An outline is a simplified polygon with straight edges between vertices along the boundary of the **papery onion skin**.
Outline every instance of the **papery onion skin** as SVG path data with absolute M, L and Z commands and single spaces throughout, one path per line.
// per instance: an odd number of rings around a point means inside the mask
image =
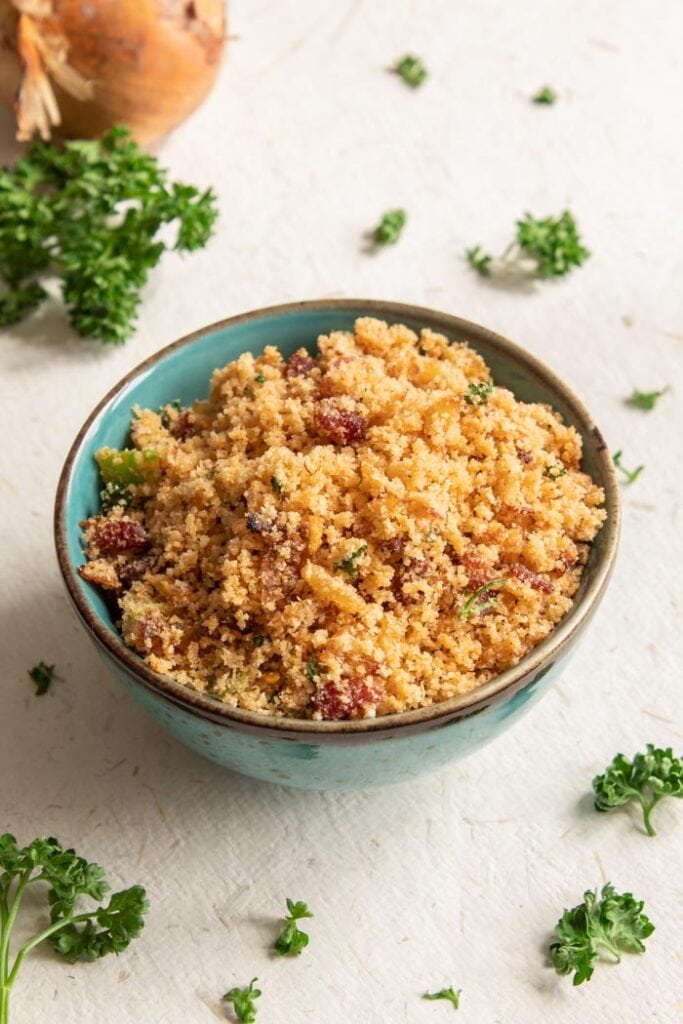
M 48 73 L 62 123 L 54 128 L 55 134 L 68 137 L 86 138 L 99 136 L 115 124 L 127 123 L 136 139 L 143 144 L 155 141 L 184 121 L 203 101 L 213 85 L 220 66 L 225 37 L 225 0 L 46 0 L 53 13 L 34 17 L 27 13 L 37 0 L 2 0 L 2 8 L 19 7 L 22 19 L 30 18 L 36 30 L 46 39 L 65 39 L 69 69 L 91 86 L 92 99 L 79 99 L 69 93 Z M 12 57 L 17 66 L 16 55 L 9 53 L 6 31 L 0 61 L 5 65 L 0 80 L 12 79 Z M 22 127 L 21 99 L 17 111 L 21 138 L 39 128 L 24 114 Z M 45 8 L 45 0 L 38 0 L 37 11 Z M 7 21 L 0 9 L 0 27 Z

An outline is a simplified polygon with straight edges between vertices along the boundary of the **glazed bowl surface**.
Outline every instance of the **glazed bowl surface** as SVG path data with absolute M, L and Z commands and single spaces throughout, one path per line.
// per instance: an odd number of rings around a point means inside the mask
M 261 780 L 307 788 L 356 788 L 404 781 L 476 750 L 512 724 L 552 684 L 585 631 L 607 585 L 617 550 L 620 514 L 619 492 L 613 464 L 601 434 L 580 400 L 555 375 L 521 347 L 480 326 L 442 312 L 388 301 L 342 299 L 301 302 L 250 312 L 201 329 L 156 353 L 122 379 L 96 407 L 73 442 L 59 481 L 55 507 L 55 540 L 60 569 L 76 614 L 117 679 L 160 724 L 190 748 L 232 770 Z M 94 454 L 101 447 L 125 447 L 133 406 L 156 408 L 178 397 L 184 405 L 207 395 L 212 371 L 248 351 L 259 355 L 266 345 L 276 345 L 286 357 L 302 345 L 313 350 L 318 336 L 334 330 L 350 330 L 359 315 L 441 332 L 453 341 L 466 341 L 487 361 L 495 382 L 512 390 L 520 400 L 547 403 L 579 431 L 584 445 L 583 468 L 605 489 L 607 520 L 591 547 L 589 560 L 571 611 L 545 639 L 518 664 L 471 692 L 426 708 L 359 721 L 322 722 L 272 716 L 236 709 L 153 672 L 123 641 L 102 595 L 79 576 L 78 568 L 85 560 L 79 523 L 99 509 L 99 479 Z

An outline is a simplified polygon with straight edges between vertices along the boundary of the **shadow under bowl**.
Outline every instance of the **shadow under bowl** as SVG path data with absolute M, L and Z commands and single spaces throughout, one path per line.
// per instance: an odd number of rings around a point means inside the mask
M 550 370 L 516 344 L 480 326 L 442 312 L 388 301 L 339 299 L 295 303 L 246 313 L 201 329 L 156 353 L 124 377 L 97 406 L 77 435 L 59 480 L 55 510 L 55 538 L 60 569 L 77 616 L 118 680 L 174 736 L 199 753 L 240 774 L 280 784 L 314 789 L 357 788 L 404 781 L 476 750 L 512 724 L 546 690 L 562 670 L 603 595 L 614 562 L 619 534 L 620 507 L 618 484 L 606 444 L 584 405 Z M 178 397 L 184 405 L 207 396 L 212 371 L 248 351 L 258 356 L 266 345 L 276 345 L 286 357 L 302 345 L 313 350 L 319 334 L 352 329 L 355 318 L 367 315 L 443 333 L 454 341 L 465 341 L 485 359 L 497 384 L 508 387 L 522 401 L 547 403 L 579 431 L 583 442 L 583 468 L 605 491 L 608 518 L 591 547 L 589 560 L 571 610 L 552 632 L 518 664 L 469 693 L 426 708 L 359 721 L 322 722 L 270 716 L 233 708 L 152 671 L 138 655 L 125 646 L 102 594 L 80 578 L 77 568 L 85 561 L 79 522 L 98 511 L 100 482 L 94 454 L 101 446 L 125 447 L 133 405 L 156 408 Z

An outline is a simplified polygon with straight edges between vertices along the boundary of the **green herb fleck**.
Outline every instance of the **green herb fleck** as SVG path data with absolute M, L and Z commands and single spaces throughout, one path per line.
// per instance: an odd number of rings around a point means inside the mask
M 71 964 L 82 958 L 91 961 L 112 953 L 121 953 L 142 930 L 148 905 L 144 888 L 137 886 L 112 894 L 106 906 L 101 905 L 109 889 L 102 868 L 77 855 L 73 849 L 64 849 L 55 838 L 38 837 L 22 849 L 13 836 L 7 833 L 0 836 L 0 1022 L 8 1022 L 10 993 L 24 958 L 36 946 L 45 940 Z M 10 957 L 11 934 L 26 889 L 38 882 L 46 882 L 50 923 L 18 948 L 13 964 Z M 92 898 L 99 905 L 87 910 L 77 910 L 76 904 L 81 896 Z
M 424 64 L 420 58 L 414 55 L 408 54 L 398 61 L 392 70 L 400 76 L 406 84 L 414 88 L 419 87 L 425 80 L 428 73 Z
M 268 641 L 269 637 L 266 635 L 255 635 L 253 638 L 253 643 L 255 647 L 260 647 L 264 645 Z
M 265 383 L 266 379 L 264 373 L 260 372 L 255 376 L 254 381 L 260 384 L 261 384 Z
M 363 543 L 355 550 L 345 557 L 334 563 L 333 567 L 335 570 L 339 569 L 348 575 L 351 580 L 355 582 L 357 578 L 359 569 L 357 562 L 367 550 L 367 544 Z
M 396 209 L 386 212 L 372 234 L 373 241 L 377 245 L 381 245 L 394 244 L 398 241 L 407 219 L 407 213 L 402 209 Z
M 644 905 L 642 901 L 636 901 L 631 893 L 618 894 L 611 884 L 607 883 L 602 889 L 600 897 L 593 891 L 585 891 L 584 902 L 569 910 L 565 910 L 554 930 L 558 940 L 550 945 L 550 963 L 560 975 L 568 975 L 574 972 L 573 985 L 579 985 L 591 978 L 600 949 L 605 949 L 619 963 L 622 951 L 640 953 L 645 951 L 643 940 L 654 931 L 654 927 L 642 910 Z
M 158 415 L 160 416 L 162 428 L 163 427 L 167 429 L 170 424 L 170 415 L 169 410 L 180 411 L 181 407 L 180 399 L 175 399 L 158 408 Z
M 272 475 L 270 479 L 271 487 L 274 493 L 279 497 L 283 496 L 284 490 L 284 485 L 281 479 L 276 476 L 277 475 Z
M 646 832 L 650 837 L 656 834 L 651 822 L 651 813 L 655 806 L 666 797 L 683 798 L 683 758 L 674 756 L 672 748 L 659 748 L 647 743 L 646 753 L 637 753 L 631 761 L 619 752 L 604 773 L 595 777 L 592 784 L 595 795 L 595 806 L 598 811 L 605 812 L 625 805 L 635 798 L 641 805 Z
M 456 1011 L 459 1007 L 459 1003 L 462 990 L 455 990 L 451 987 L 447 988 L 444 988 L 436 992 L 431 993 L 425 992 L 422 998 L 429 1000 L 446 1000 L 450 1001 Z
M 19 321 L 48 297 L 42 284 L 49 276 L 61 277 L 62 298 L 76 333 L 119 345 L 133 332 L 143 289 L 150 271 L 170 246 L 158 236 L 164 224 L 176 224 L 175 250 L 191 251 L 206 245 L 218 215 L 212 190 L 201 192 L 192 186 L 169 181 L 157 158 L 144 152 L 130 136 L 128 129 L 117 125 L 98 140 L 70 141 L 62 145 L 35 142 L 11 169 L 0 169 L 0 200 L 4 214 L 0 226 L 0 280 L 6 288 L 0 298 L 0 321 L 5 324 Z
M 546 477 L 552 480 L 556 480 L 567 474 L 567 470 L 566 467 L 559 465 L 554 465 L 546 464 L 543 474 Z
M 45 694 L 49 688 L 55 676 L 55 665 L 48 665 L 41 661 L 28 672 L 29 676 L 36 685 L 36 697 Z
M 306 678 L 312 683 L 316 683 L 323 671 L 323 670 L 315 656 L 308 661 L 306 669 Z
M 650 411 L 654 409 L 658 400 L 665 392 L 667 388 L 662 389 L 649 392 L 643 392 L 635 389 L 629 398 L 626 400 L 627 404 L 645 411 Z
M 475 611 L 480 615 L 494 607 L 499 597 L 498 593 L 491 593 L 492 588 L 502 587 L 508 582 L 507 578 L 497 578 L 486 583 L 477 589 L 464 604 L 459 613 L 459 618 L 465 622 Z
M 616 468 L 622 472 L 626 478 L 626 483 L 629 484 L 633 483 L 640 475 L 644 469 L 644 465 L 639 465 L 636 469 L 631 471 L 629 470 L 621 464 L 622 450 L 619 450 L 613 454 L 613 462 Z
M 557 95 L 553 89 L 548 86 L 544 86 L 532 97 L 532 101 L 536 104 L 543 105 L 553 105 L 557 99 Z
M 253 978 L 248 987 L 242 988 L 235 987 L 228 991 L 222 998 L 224 1002 L 231 1003 L 238 1020 L 243 1024 L 255 1024 L 257 1010 L 255 1004 L 255 1000 L 261 996 L 261 990 L 254 988 L 254 984 L 259 979 Z
M 486 404 L 493 391 L 493 381 L 488 382 L 474 383 L 470 383 L 467 392 L 464 397 L 467 404 L 476 406 Z
M 306 903 L 300 901 L 294 902 L 288 898 L 286 901 L 288 914 L 285 918 L 285 925 L 274 944 L 274 948 L 280 956 L 298 956 L 309 943 L 309 935 L 298 928 L 297 921 L 306 918 L 311 918 L 315 916 L 309 911 Z
M 482 276 L 487 277 L 491 275 L 490 267 L 493 257 L 483 252 L 479 245 L 466 249 L 465 254 L 470 267 Z

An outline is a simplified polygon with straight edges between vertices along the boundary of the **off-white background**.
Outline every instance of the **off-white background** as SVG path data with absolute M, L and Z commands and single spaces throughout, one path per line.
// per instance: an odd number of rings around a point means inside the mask
M 171 255 L 152 277 L 136 337 L 118 351 L 72 337 L 57 306 L 2 336 L 1 468 L 2 520 L 0 823 L 24 840 L 52 832 L 108 867 L 115 885 L 146 883 L 152 905 L 144 936 L 119 958 L 71 968 L 43 953 L 22 969 L 14 998 L 13 1023 L 202 1024 L 227 1019 L 219 998 L 228 987 L 260 978 L 259 1024 L 439 1022 L 452 1019 L 450 1004 L 421 1002 L 421 992 L 451 984 L 464 990 L 459 1020 L 481 1024 L 683 1021 L 681 897 L 682 807 L 671 801 L 657 812 L 658 838 L 645 838 L 634 813 L 596 816 L 588 795 L 591 779 L 619 748 L 630 754 L 650 741 L 681 746 L 681 365 L 683 360 L 681 111 L 683 10 L 680 0 L 399 0 L 253 0 L 232 5 L 228 55 L 218 86 L 202 110 L 159 149 L 175 177 L 217 188 L 222 214 L 217 234 L 204 252 L 184 259 Z M 174 743 L 129 700 L 109 676 L 66 603 L 52 554 L 51 515 L 56 480 L 70 440 L 96 401 L 126 371 L 176 337 L 222 317 L 271 303 L 324 296 L 384 297 L 435 306 L 488 325 L 527 345 L 585 398 L 614 449 L 623 446 L 626 464 L 646 463 L 642 479 L 624 491 L 624 531 L 615 577 L 589 635 L 562 680 L 527 718 L 489 748 L 439 774 L 385 791 L 323 794 L 273 788 L 230 775 Z M 607 878 L 642 897 L 657 927 L 646 954 L 600 970 L 578 990 L 544 966 L 546 944 L 560 911 Z M 506 291 L 478 279 L 462 262 L 465 245 L 502 249 L 522 212 L 557 213 L 570 205 L 594 256 L 568 279 L 527 292 Z M 296 961 L 272 960 L 268 951 L 285 896 L 307 900 L 314 912 L 309 949 Z M 362 235 L 387 207 L 404 205 L 410 217 L 401 243 L 372 257 L 362 252 Z M 431 77 L 414 93 L 384 68 L 409 49 L 424 56 Z M 666 385 L 673 388 L 649 416 L 622 404 L 631 389 Z M 61 680 L 39 700 L 25 672 L 40 659 L 57 664 Z M 555 108 L 536 107 L 528 97 L 547 81 L 560 93 Z

